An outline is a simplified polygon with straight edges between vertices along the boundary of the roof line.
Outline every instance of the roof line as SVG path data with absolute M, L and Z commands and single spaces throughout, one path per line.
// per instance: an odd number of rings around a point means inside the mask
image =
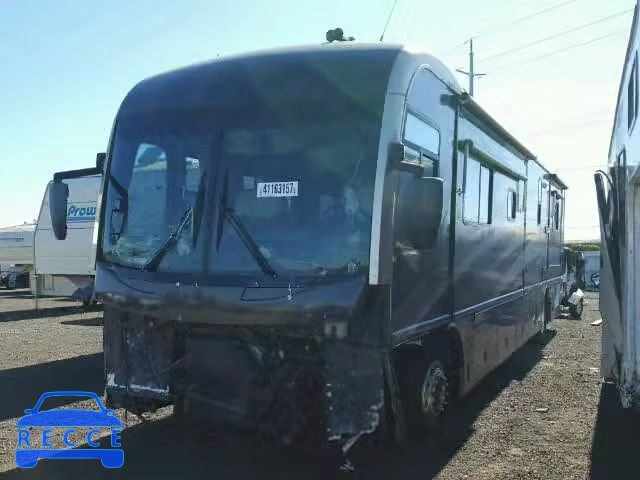
M 623 93 L 624 82 L 631 53 L 633 44 L 636 36 L 636 27 L 637 29 L 639 11 L 638 8 L 638 0 L 634 9 L 634 14 L 624 62 L 624 65 L 620 81 L 616 103 L 616 107 L 611 130 L 611 135 L 608 154 L 610 158 L 612 151 L 613 143 L 615 135 L 615 126 L 617 122 L 619 111 L 621 97 L 622 91 Z

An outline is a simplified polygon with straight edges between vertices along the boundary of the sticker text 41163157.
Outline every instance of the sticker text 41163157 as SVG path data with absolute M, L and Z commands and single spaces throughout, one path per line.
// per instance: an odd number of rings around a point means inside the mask
M 257 198 L 272 197 L 298 197 L 298 181 L 290 181 L 288 182 L 258 182 L 257 185 L 256 192 Z

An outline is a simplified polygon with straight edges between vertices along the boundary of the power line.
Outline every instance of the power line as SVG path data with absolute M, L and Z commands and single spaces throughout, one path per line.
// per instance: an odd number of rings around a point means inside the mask
M 579 25 L 535 41 L 530 42 L 487 57 L 482 58 L 479 60 L 485 62 L 528 48 L 552 40 L 573 32 L 608 21 L 634 11 L 634 9 L 629 9 L 622 11 L 594 21 Z
M 472 37 L 475 38 L 492 33 L 494 33 L 499 30 L 503 30 L 536 17 L 543 15 L 549 12 L 560 8 L 572 3 L 576 2 L 578 0 L 567 0 L 547 7 L 512 21 L 487 30 L 477 33 Z
M 555 168 L 554 170 L 562 172 L 563 171 L 585 170 L 588 169 L 598 169 L 605 168 L 608 166 L 606 165 L 587 165 L 585 166 L 573 167 Z
M 523 62 L 519 62 L 510 66 L 500 69 L 491 71 L 493 72 L 499 71 L 503 71 L 507 70 L 523 65 L 537 61 L 574 49 L 595 43 L 620 34 L 627 31 L 625 30 L 619 30 L 612 33 L 606 35 L 591 39 L 587 41 L 559 49 L 527 60 Z
M 566 125 L 547 128 L 540 130 L 529 132 L 528 135 L 533 137 L 540 136 L 545 136 L 554 133 L 559 133 L 596 125 L 606 124 L 609 125 L 612 120 L 610 115 L 602 116 L 594 116 L 593 118 L 579 122 Z

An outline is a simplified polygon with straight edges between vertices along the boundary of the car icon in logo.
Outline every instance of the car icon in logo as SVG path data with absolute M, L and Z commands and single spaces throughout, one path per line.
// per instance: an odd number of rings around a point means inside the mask
M 101 432 L 98 427 L 111 429 L 111 447 L 120 447 L 118 440 L 123 424 L 114 414 L 114 410 L 106 409 L 96 394 L 92 392 L 74 391 L 45 392 L 40 398 L 34 408 L 25 410 L 26 415 L 19 419 L 16 424 L 18 428 L 18 447 L 15 452 L 15 462 L 18 467 L 25 468 L 31 468 L 35 467 L 39 459 L 51 458 L 62 459 L 100 459 L 104 467 L 111 468 L 117 468 L 122 466 L 124 462 L 124 451 L 120 448 L 94 448 L 101 445 L 93 440 L 93 436 Z M 87 397 L 94 399 L 101 411 L 77 409 L 60 409 L 44 411 L 38 411 L 46 397 L 66 396 Z M 91 448 L 75 449 L 76 443 L 71 440 L 71 435 L 80 436 L 74 428 L 91 428 L 86 435 L 86 441 Z M 51 441 L 53 432 L 52 427 L 60 427 L 65 429 L 62 437 L 65 446 L 70 447 L 63 449 L 53 449 Z M 42 428 L 42 448 L 32 448 L 31 437 L 33 432 L 23 427 Z

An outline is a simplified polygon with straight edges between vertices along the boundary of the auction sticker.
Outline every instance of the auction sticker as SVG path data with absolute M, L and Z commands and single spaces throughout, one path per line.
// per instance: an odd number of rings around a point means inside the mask
M 274 197 L 298 197 L 298 181 L 290 181 L 288 182 L 258 182 L 257 185 L 256 192 L 257 198 Z

